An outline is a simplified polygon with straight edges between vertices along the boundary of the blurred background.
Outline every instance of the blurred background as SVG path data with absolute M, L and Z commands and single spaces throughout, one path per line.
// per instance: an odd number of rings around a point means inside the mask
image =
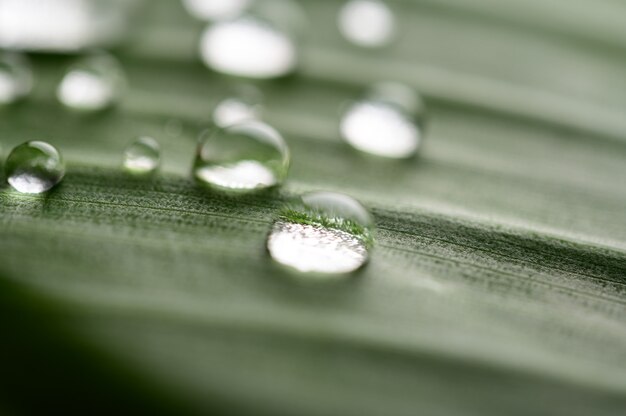
M 4 159 L 15 146 L 27 140 L 45 140 L 60 150 L 68 167 L 64 181 L 46 197 L 25 198 L 3 186 L 0 193 L 0 363 L 2 369 L 0 412 L 8 415 L 62 413 L 377 415 L 595 414 L 626 414 L 626 5 L 620 0 L 298 0 L 0 0 L 0 149 Z M 285 278 L 269 264 L 263 241 L 285 198 L 318 189 L 351 194 L 371 210 L 378 230 L 370 261 L 353 279 L 312 284 Z M 291 169 L 283 187 L 275 193 L 236 197 L 203 190 L 190 178 L 198 140 L 206 130 L 246 119 L 262 120 L 280 132 L 291 151 Z M 143 135 L 156 139 L 159 173 L 146 180 L 123 174 L 129 143 Z

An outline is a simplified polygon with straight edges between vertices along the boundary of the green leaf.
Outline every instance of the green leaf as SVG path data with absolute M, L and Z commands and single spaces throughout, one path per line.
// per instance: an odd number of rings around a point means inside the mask
M 195 59 L 195 45 L 202 26 L 189 20 L 176 1 L 152 1 L 140 17 L 133 39 L 118 51 L 131 85 L 119 108 L 94 117 L 70 113 L 54 102 L 54 87 L 70 57 L 35 56 L 38 84 L 31 99 L 0 111 L 3 151 L 29 138 L 46 140 L 60 148 L 69 164 L 65 181 L 46 196 L 19 195 L 5 186 L 0 192 L 0 312 L 2 382 L 0 410 L 18 413 L 65 409 L 69 412 L 197 413 L 326 415 L 505 414 L 622 415 L 626 406 L 626 121 L 624 37 L 625 6 L 607 1 L 570 4 L 564 0 L 501 3 L 493 1 L 393 2 L 403 34 L 390 49 L 364 52 L 348 46 L 333 27 L 339 1 L 303 2 L 313 23 L 299 74 L 286 80 L 260 83 L 267 102 L 267 120 L 285 135 L 294 156 L 288 184 L 278 192 L 230 198 L 198 187 L 188 178 L 197 134 L 206 127 L 212 107 L 235 81 L 210 73 Z M 307 283 L 284 274 L 269 261 L 264 238 L 287 200 L 309 190 L 333 190 L 354 196 L 372 209 L 378 230 L 370 264 L 353 278 L 340 282 Z M 404 80 L 425 94 L 429 111 L 428 138 L 419 159 L 399 163 L 357 155 L 340 142 L 337 129 L 339 106 L 358 95 L 364 86 L 380 79 Z M 156 137 L 163 146 L 163 173 L 152 180 L 129 177 L 120 170 L 122 149 L 139 133 Z M 572 13 L 557 19 L 552 9 Z

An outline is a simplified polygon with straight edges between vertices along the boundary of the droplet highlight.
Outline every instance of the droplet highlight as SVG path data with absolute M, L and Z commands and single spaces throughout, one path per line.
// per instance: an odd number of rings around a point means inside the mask
M 25 56 L 18 53 L 4 52 L 0 52 L 0 104 L 11 104 L 28 95 L 32 89 L 33 81 L 33 76 L 31 66 L 28 60 Z
M 207 27 L 201 37 L 200 46 L 200 55 L 203 61 L 209 68 L 224 74 L 242 77 L 261 79 L 269 79 L 283 76 L 293 72 L 297 64 L 297 50 L 295 38 L 269 21 L 249 14 L 245 14 L 232 20 L 218 22 Z
M 160 148 L 159 144 L 153 137 L 143 136 L 134 141 L 125 149 L 123 159 L 123 166 L 126 171 L 133 174 L 145 175 L 153 173 L 158 169 L 160 162 Z
M 340 132 L 343 140 L 356 149 L 363 152 L 379 156 L 398 159 L 407 158 L 415 155 L 421 145 L 423 133 L 422 124 L 419 119 L 423 114 L 423 106 L 420 98 L 410 87 L 396 83 L 381 83 L 371 88 L 364 98 L 347 105 L 341 117 L 340 124 Z
M 8 183 L 16 190 L 21 193 L 36 194 L 42 193 L 49 190 L 59 183 L 60 183 L 65 173 L 65 166 L 59 151 L 54 147 L 48 143 L 41 141 L 29 141 L 14 148 L 9 155 L 5 164 L 5 170 Z
M 290 161 L 290 155 L 289 150 L 283 138 L 275 129 L 264 123 L 256 121 L 249 121 L 223 128 L 218 128 L 202 134 L 197 150 L 193 171 L 194 177 L 201 183 L 219 190 L 228 191 L 247 192 L 261 190 L 281 184 L 284 180 L 288 172 Z
M 338 24 L 340 31 L 345 38 L 352 43 L 358 46 L 372 48 L 385 46 L 391 41 L 395 33 L 395 28 L 396 24 L 394 15 L 385 2 L 378 0 L 353 0 L 348 2 L 341 8 L 338 18 Z
M 241 87 L 238 94 L 224 99 L 218 103 L 213 111 L 212 117 L 215 124 L 220 127 L 225 127 L 247 121 L 260 120 L 262 111 L 262 94 L 255 88 L 250 86 L 246 88 Z
M 241 14 L 248 6 L 251 2 L 251 0 L 183 0 L 183 4 L 188 13 L 197 19 L 206 21 L 223 20 L 231 19 Z
M 110 46 L 123 38 L 127 32 L 128 20 L 134 1 L 106 0 L 0 0 L 0 48 L 39 51 L 67 52 L 83 50 L 87 48 Z
M 278 220 L 274 222 L 267 239 L 267 250 L 272 259 L 289 270 L 317 276 L 344 276 L 357 270 L 367 263 L 373 243 L 373 221 L 367 209 L 357 201 L 346 195 L 330 192 L 314 192 L 302 196 L 300 200 L 285 207 L 282 211 Z
M 125 76 L 120 64 L 111 54 L 99 53 L 81 59 L 69 68 L 57 88 L 57 97 L 61 103 L 67 107 L 78 111 L 91 112 L 105 109 L 113 105 L 122 95 L 125 85 Z

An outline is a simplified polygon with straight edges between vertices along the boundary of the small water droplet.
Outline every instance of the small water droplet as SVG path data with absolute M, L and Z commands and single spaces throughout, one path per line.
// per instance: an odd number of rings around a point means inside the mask
M 153 173 L 158 168 L 160 161 L 160 147 L 157 141 L 151 137 L 142 136 L 130 144 L 125 150 L 123 160 L 123 167 L 130 173 L 143 175 Z
M 197 151 L 193 172 L 196 179 L 202 183 L 221 190 L 240 191 L 254 191 L 278 185 L 285 179 L 289 168 L 290 157 L 288 148 L 281 135 L 274 129 L 268 125 L 257 121 L 249 121 L 223 128 L 217 128 L 210 132 L 203 133 Z
M 363 266 L 369 260 L 369 251 L 373 243 L 373 221 L 369 213 L 359 202 L 348 196 L 330 192 L 314 192 L 302 196 L 300 200 L 287 206 L 273 225 L 267 240 L 267 248 L 270 255 L 276 262 L 298 272 L 320 275 L 343 275 L 353 272 Z
M 82 50 L 86 48 L 107 46 L 120 40 L 127 32 L 129 12 L 134 6 L 135 1 L 112 0 L 0 0 L 0 48 L 41 51 L 61 51 L 65 52 Z
M 7 180 L 14 189 L 22 193 L 36 194 L 47 191 L 59 183 L 62 179 L 65 173 L 65 169 L 63 161 L 60 154 L 56 148 L 46 142 L 40 141 L 29 141 L 18 146 L 13 149 L 6 160 L 5 169 Z
M 183 0 L 183 4 L 190 15 L 200 20 L 210 21 L 215 20 L 222 20 L 231 19 L 239 15 L 247 8 L 251 1 L 252 0 Z
M 392 12 L 384 1 L 374 0 L 351 0 L 344 5 L 340 11 L 338 19 L 339 28 L 342 34 L 346 39 L 355 44 L 362 47 L 380 47 L 388 44 L 393 37 L 395 32 L 395 18 Z
M 246 86 L 247 88 L 240 87 L 237 95 L 226 98 L 218 103 L 214 110 L 212 115 L 214 123 L 220 127 L 225 127 L 245 121 L 256 120 L 260 120 L 262 108 L 261 104 L 262 98 L 260 91 L 251 86 Z
M 201 37 L 200 44 L 200 54 L 203 61 L 209 68 L 225 74 L 242 77 L 262 79 L 277 78 L 293 72 L 296 67 L 298 59 L 297 40 L 297 29 L 303 19 L 298 8 L 290 1 L 270 0 L 256 2 L 243 14 L 231 20 L 217 22 L 207 27 Z
M 0 104 L 10 104 L 29 94 L 32 88 L 33 78 L 31 67 L 27 58 L 23 55 L 17 53 L 5 52 L 0 52 Z
M 340 131 L 343 139 L 354 148 L 367 153 L 390 158 L 407 158 L 413 156 L 417 151 L 421 143 L 423 133 L 418 118 L 423 112 L 423 106 L 419 97 L 410 87 L 395 83 L 381 83 L 371 88 L 364 98 L 348 105 L 342 115 L 340 123 Z
M 60 102 L 71 109 L 88 112 L 102 110 L 111 106 L 120 98 L 125 86 L 125 76 L 120 64 L 112 55 L 103 52 L 94 54 L 81 59 L 68 69 L 57 89 L 57 96 Z

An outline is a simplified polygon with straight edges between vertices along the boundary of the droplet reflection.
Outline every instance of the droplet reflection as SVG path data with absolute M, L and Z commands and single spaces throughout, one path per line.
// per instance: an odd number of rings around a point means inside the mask
M 62 179 L 65 173 L 64 163 L 58 150 L 48 143 L 40 141 L 31 141 L 21 144 L 13 149 L 6 160 L 5 169 L 7 180 L 12 187 L 19 192 L 23 193 L 36 194 L 47 191 L 59 183 Z
M 417 116 L 422 110 L 421 100 L 410 88 L 400 84 L 390 83 L 383 83 L 373 87 L 364 98 L 347 106 L 341 117 L 340 126 L 340 132 L 343 139 L 353 147 L 361 151 L 375 155 L 391 158 L 407 158 L 413 156 L 417 151 L 422 141 L 422 131 Z
M 225 127 L 245 121 L 256 120 L 260 120 L 262 109 L 261 100 L 262 102 L 262 96 L 261 92 L 251 85 L 242 85 L 236 88 L 237 91 L 235 95 L 224 99 L 218 103 L 213 111 L 212 117 L 215 124 L 220 127 Z
M 312 275 L 342 276 L 355 271 L 364 265 L 369 260 L 369 251 L 373 243 L 373 221 L 365 208 L 355 200 L 345 195 L 328 192 L 316 192 L 302 196 L 300 201 L 285 208 L 280 217 L 273 225 L 267 240 L 267 248 L 272 259 L 291 270 Z
M 123 70 L 117 60 L 111 55 L 104 53 L 98 53 L 81 59 L 72 66 L 67 71 L 57 89 L 57 96 L 60 102 L 69 108 L 81 111 L 96 111 L 104 109 L 114 104 L 120 97 L 125 86 L 125 78 Z
M 284 31 L 264 20 L 251 16 L 245 15 L 233 20 L 215 23 L 207 28 L 202 35 L 200 45 L 200 54 L 202 59 L 207 66 L 215 71 L 230 75 L 261 79 L 274 78 L 286 75 L 295 69 L 297 62 L 297 53 L 295 40 Z
M 183 0 L 184 5 L 189 14 L 198 19 L 207 21 L 232 19 L 242 13 L 250 3 L 250 0 Z
M 248 121 L 223 128 L 218 128 L 211 132 L 204 133 L 200 141 L 193 170 L 194 176 L 200 182 L 216 189 L 227 191 L 253 191 L 263 189 L 280 184 L 286 177 L 289 167 L 290 157 L 288 148 L 281 135 L 274 129 L 268 125 L 257 121 Z
M 160 147 L 157 141 L 151 137 L 144 136 L 139 138 L 128 146 L 124 152 L 123 163 L 124 168 L 130 173 L 137 174 L 149 174 L 153 172 L 158 168 L 160 161 Z
M 115 0 L 0 0 L 0 48 L 40 51 L 77 51 L 85 48 L 107 46 L 119 40 L 127 31 L 129 11 L 135 1 Z
M 344 37 L 351 42 L 359 46 L 366 47 L 380 47 L 389 43 L 393 36 L 395 31 L 395 19 L 393 14 L 387 5 L 383 1 L 375 0 L 351 0 L 341 8 L 338 19 L 339 28 Z

